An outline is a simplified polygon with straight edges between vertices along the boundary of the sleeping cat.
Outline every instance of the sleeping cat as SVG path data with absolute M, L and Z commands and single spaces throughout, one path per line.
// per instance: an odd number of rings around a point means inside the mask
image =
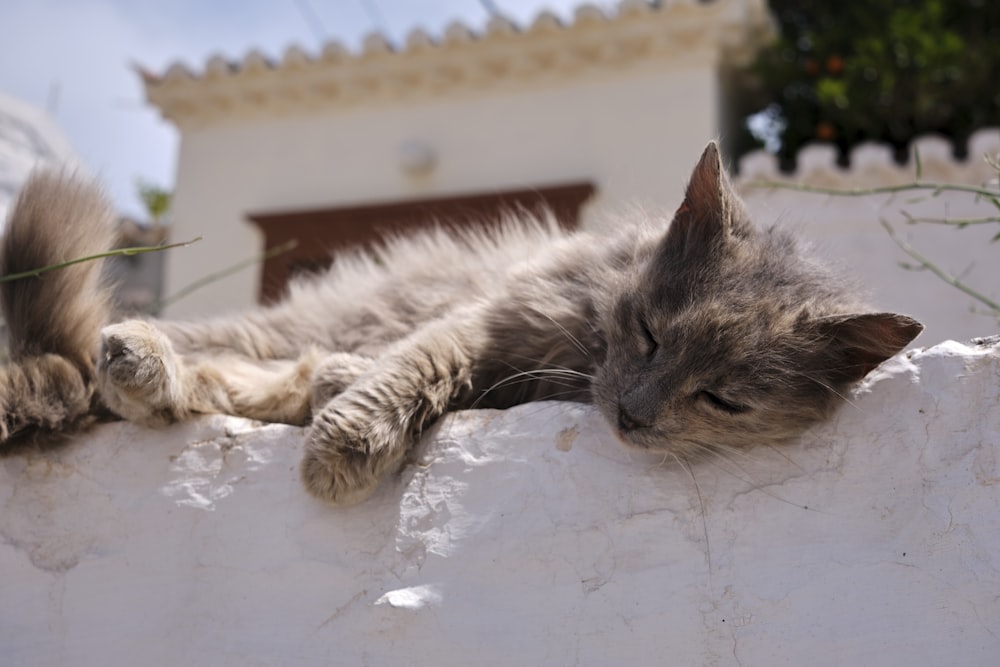
M 851 290 L 801 252 L 786 232 L 753 227 L 724 173 L 716 145 L 710 143 L 693 171 L 684 201 L 671 220 L 642 216 L 607 236 L 563 232 L 550 220 L 511 220 L 494 231 L 449 235 L 440 230 L 390 240 L 371 251 L 340 255 L 326 275 L 296 281 L 282 304 L 200 322 L 132 321 L 110 324 L 107 291 L 99 285 L 98 266 L 93 262 L 2 285 L 2 301 L 9 328 L 11 360 L 0 383 L 0 443 L 80 429 L 108 410 L 126 419 L 157 427 L 203 413 L 224 413 L 264 420 L 308 425 L 301 475 L 308 492 L 336 503 L 356 503 L 371 494 L 381 477 L 399 467 L 424 430 L 447 411 L 475 407 L 502 408 L 543 398 L 593 402 L 623 443 L 688 459 L 700 454 L 785 441 L 831 413 L 851 384 L 907 345 L 923 327 L 904 315 L 866 312 Z M 113 215 L 95 188 L 55 175 L 38 174 L 25 187 L 11 216 L 0 255 L 4 273 L 19 272 L 110 248 Z

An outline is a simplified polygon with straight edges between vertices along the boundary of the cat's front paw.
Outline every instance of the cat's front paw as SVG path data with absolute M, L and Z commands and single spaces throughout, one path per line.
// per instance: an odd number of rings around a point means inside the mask
M 335 399 L 315 416 L 307 436 L 305 453 L 301 466 L 302 481 L 309 492 L 318 498 L 341 505 L 349 505 L 361 502 L 372 494 L 383 476 L 397 468 L 407 449 L 407 443 L 396 427 L 386 417 L 373 414 L 368 409 Z
M 101 333 L 101 347 L 98 363 L 98 389 L 108 407 L 125 419 L 155 426 L 165 425 L 175 420 L 175 410 L 181 391 L 177 360 L 171 345 L 164 335 L 147 322 L 135 320 L 106 326 Z

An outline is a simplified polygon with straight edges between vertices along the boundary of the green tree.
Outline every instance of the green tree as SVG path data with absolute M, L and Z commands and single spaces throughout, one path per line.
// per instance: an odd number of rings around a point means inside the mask
M 958 155 L 964 155 L 968 136 L 979 128 L 1000 124 L 1000 3 L 995 0 L 873 0 L 833 3 L 817 0 L 771 0 L 770 4 L 779 24 L 780 38 L 760 55 L 753 69 L 759 86 L 743 111 L 756 114 L 758 145 L 770 131 L 784 168 L 790 168 L 800 146 L 812 141 L 832 142 L 839 148 L 842 162 L 852 146 L 868 139 L 892 145 L 900 162 L 905 160 L 908 143 L 923 133 L 939 133 L 953 140 Z M 738 152 L 752 147 L 744 142 Z

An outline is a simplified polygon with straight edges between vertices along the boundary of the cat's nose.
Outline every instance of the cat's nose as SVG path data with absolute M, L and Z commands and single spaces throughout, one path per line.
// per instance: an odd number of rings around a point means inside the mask
M 619 406 L 618 417 L 618 423 L 619 429 L 623 432 L 630 432 L 648 426 L 639 419 L 630 414 L 624 406 Z

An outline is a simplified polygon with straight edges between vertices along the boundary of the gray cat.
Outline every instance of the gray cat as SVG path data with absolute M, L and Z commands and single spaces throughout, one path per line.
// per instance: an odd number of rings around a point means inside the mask
M 0 443 L 78 430 L 107 413 L 156 427 L 204 413 L 222 413 L 309 426 L 301 474 L 306 488 L 315 496 L 346 505 L 366 498 L 385 474 L 399 467 L 424 430 L 447 411 L 475 407 L 502 408 L 543 398 L 593 402 L 624 443 L 688 460 L 700 454 L 786 441 L 831 413 L 851 384 L 907 345 L 923 327 L 902 315 L 867 312 L 851 290 L 801 252 L 786 232 L 753 227 L 724 173 L 716 145 L 710 144 L 695 167 L 683 202 L 671 221 L 648 216 L 622 224 L 611 237 L 561 231 L 551 220 L 510 220 L 497 231 L 449 235 L 440 230 L 390 240 L 372 251 L 341 254 L 327 274 L 294 283 L 282 304 L 203 322 L 129 321 L 110 325 L 107 290 L 100 286 L 97 263 L 88 263 L 3 285 L 1 299 L 10 330 L 11 360 L 0 383 Z M 39 174 L 27 183 L 10 218 L 0 256 L 4 273 L 18 272 L 103 250 L 110 246 L 113 215 L 96 189 L 56 175 Z

